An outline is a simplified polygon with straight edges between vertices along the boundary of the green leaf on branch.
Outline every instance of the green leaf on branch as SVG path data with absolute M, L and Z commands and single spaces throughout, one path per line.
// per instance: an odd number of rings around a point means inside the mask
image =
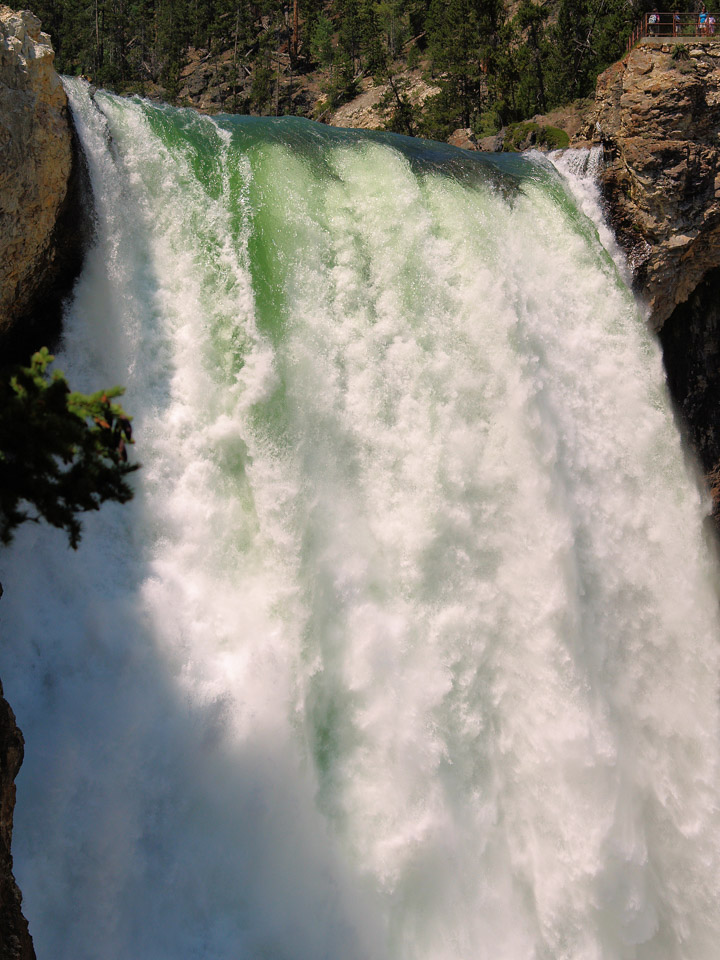
M 127 462 L 127 448 L 133 441 L 130 419 L 116 399 L 125 392 L 119 387 L 87 394 L 71 391 L 63 374 L 57 370 L 50 374 L 48 368 L 54 358 L 45 347 L 31 357 L 30 366 L 16 368 L 0 378 L 0 541 L 5 544 L 11 541 L 18 526 L 27 521 L 38 522 L 42 519 L 66 532 L 72 549 L 77 547 L 81 534 L 79 514 L 98 509 L 106 501 L 127 502 L 134 495 L 125 478 L 140 465 Z

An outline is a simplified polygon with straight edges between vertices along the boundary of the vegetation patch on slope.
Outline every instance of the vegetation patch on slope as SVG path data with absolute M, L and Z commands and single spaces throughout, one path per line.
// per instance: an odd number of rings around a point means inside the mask
M 391 130 L 445 140 L 458 128 L 470 129 L 477 137 L 492 135 L 507 125 L 591 94 L 598 73 L 622 55 L 631 29 L 641 10 L 625 0 L 551 0 L 545 4 L 525 0 L 505 4 L 500 0 L 295 0 L 294 4 L 270 0 L 135 0 L 131 6 L 105 0 L 79 6 L 75 0 L 39 0 L 35 9 L 54 40 L 60 72 L 86 75 L 99 85 L 120 91 L 159 97 L 206 111 L 269 115 L 293 114 L 325 120 L 359 94 L 380 86 L 382 125 Z

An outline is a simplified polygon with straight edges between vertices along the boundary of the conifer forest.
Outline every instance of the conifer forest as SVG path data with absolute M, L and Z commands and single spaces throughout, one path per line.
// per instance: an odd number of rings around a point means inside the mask
M 212 111 L 258 115 L 301 115 L 323 120 L 370 83 L 384 84 L 388 91 L 388 127 L 398 132 L 444 140 L 458 126 L 484 137 L 504 125 L 593 94 L 596 75 L 624 54 L 628 36 L 649 3 L 620 0 L 461 0 L 151 0 L 39 0 L 34 8 L 54 41 L 59 72 L 90 77 L 96 84 L 118 92 L 161 97 L 180 106 L 183 71 L 193 59 L 212 64 L 221 93 Z M 418 105 L 407 95 L 414 78 L 421 77 L 438 91 Z M 692 8 L 692 0 L 681 0 L 680 7 Z

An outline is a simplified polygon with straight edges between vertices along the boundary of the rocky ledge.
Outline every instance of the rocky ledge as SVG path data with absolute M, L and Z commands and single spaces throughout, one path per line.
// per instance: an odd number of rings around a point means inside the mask
M 0 6 L 0 334 L 7 345 L 6 333 L 48 309 L 48 301 L 57 296 L 58 284 L 70 261 L 77 258 L 77 247 L 69 236 L 69 188 L 73 166 L 72 138 L 65 92 L 53 65 L 54 55 L 49 36 L 41 31 L 41 22 L 30 11 L 14 12 L 7 6 Z

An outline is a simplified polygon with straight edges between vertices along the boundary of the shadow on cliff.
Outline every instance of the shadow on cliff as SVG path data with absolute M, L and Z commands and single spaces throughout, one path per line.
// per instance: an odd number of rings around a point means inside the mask
M 720 267 L 709 272 L 687 300 L 676 307 L 658 334 L 661 345 L 669 390 L 674 403 L 678 425 L 704 476 L 704 482 L 712 498 L 716 534 L 720 537 Z
M 64 305 L 81 273 L 85 257 L 94 239 L 94 224 L 93 203 L 88 167 L 70 111 L 68 117 L 72 138 L 72 162 L 66 197 L 60 209 L 52 236 L 46 248 L 45 260 L 38 268 L 37 272 L 46 276 L 39 294 L 25 314 L 17 319 L 9 330 L 3 335 L 2 346 L 3 364 L 12 365 L 26 363 L 33 352 L 46 345 L 52 352 L 58 348 L 62 333 L 62 321 Z

